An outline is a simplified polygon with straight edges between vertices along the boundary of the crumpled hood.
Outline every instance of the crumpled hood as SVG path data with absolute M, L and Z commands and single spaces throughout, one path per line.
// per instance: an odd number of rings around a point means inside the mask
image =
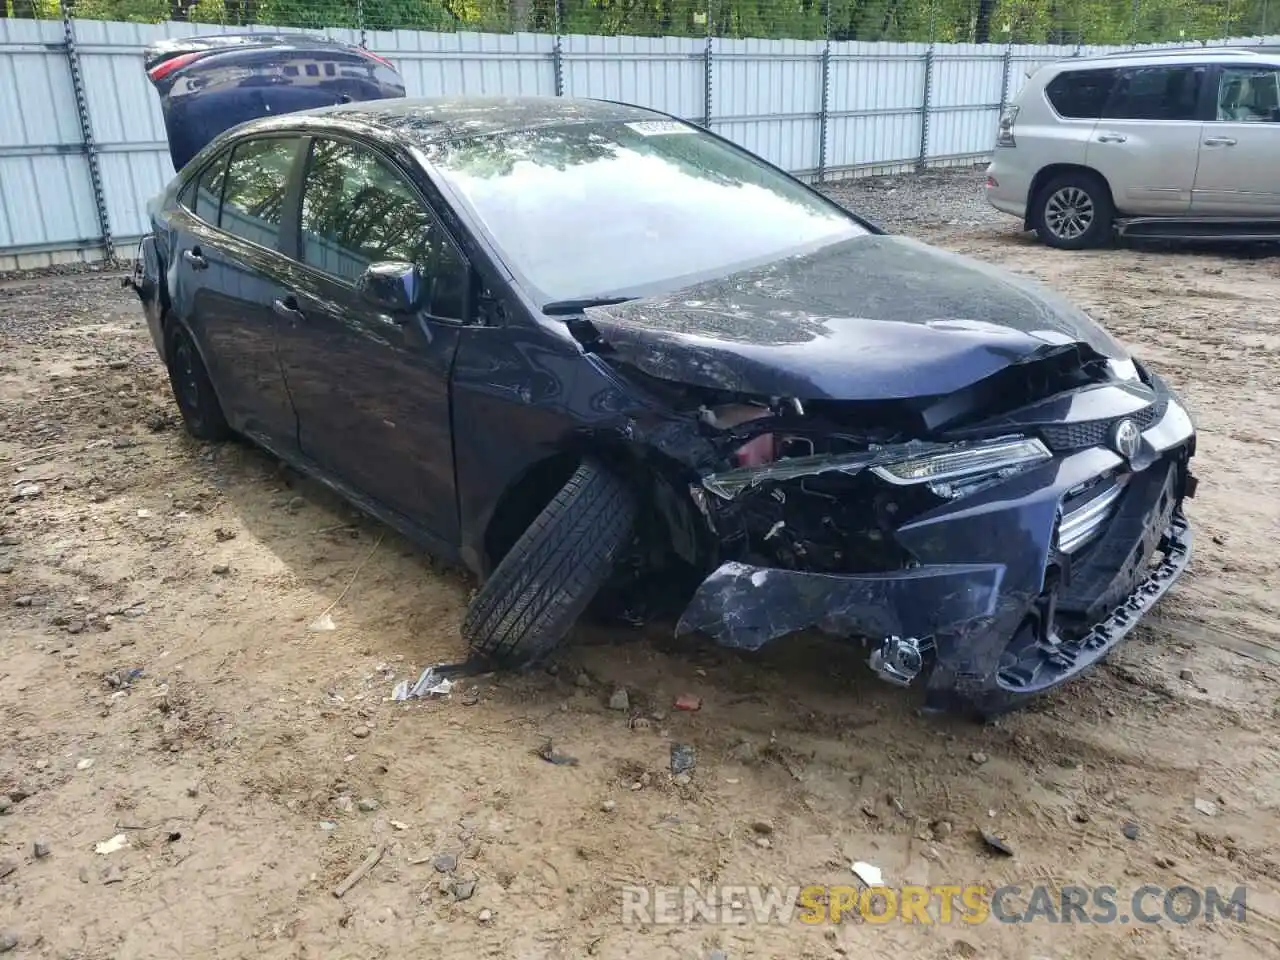
M 750 394 L 805 399 L 888 400 L 949 393 L 979 381 L 1007 367 L 1081 344 L 1087 352 L 1121 361 L 1128 353 L 1087 315 L 1054 292 L 999 269 L 898 236 L 868 235 L 668 294 L 585 311 L 615 357 L 652 376 L 683 383 Z

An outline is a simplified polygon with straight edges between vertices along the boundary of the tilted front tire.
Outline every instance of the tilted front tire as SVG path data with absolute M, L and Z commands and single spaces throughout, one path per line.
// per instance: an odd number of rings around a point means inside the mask
M 189 333 L 178 322 L 170 321 L 165 332 L 166 360 L 171 388 L 188 433 L 194 438 L 204 441 L 218 441 L 226 439 L 231 432 L 200 355 Z
M 557 647 L 606 581 L 618 556 L 630 542 L 636 513 L 636 498 L 624 481 L 601 464 L 586 460 L 503 558 L 471 604 L 461 629 L 464 637 L 476 655 L 511 666 L 540 660 Z

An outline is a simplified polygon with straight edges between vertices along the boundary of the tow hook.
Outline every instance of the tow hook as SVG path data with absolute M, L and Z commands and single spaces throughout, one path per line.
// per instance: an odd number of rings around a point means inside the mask
M 869 667 L 882 679 L 899 686 L 908 686 L 919 674 L 923 668 L 926 654 L 932 647 L 931 639 L 907 638 L 892 636 L 885 639 L 877 650 L 872 651 L 868 660 Z

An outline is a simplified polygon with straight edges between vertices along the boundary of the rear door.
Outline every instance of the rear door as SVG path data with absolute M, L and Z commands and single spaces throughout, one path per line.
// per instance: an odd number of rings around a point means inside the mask
M 1257 217 L 1280 217 L 1280 67 L 1273 65 L 1223 65 L 1217 70 L 1212 118 L 1203 123 L 1198 166 L 1192 204 L 1193 213 L 1208 216 Z
M 241 140 L 219 154 L 199 172 L 182 195 L 183 215 L 176 223 L 177 245 L 169 272 L 176 307 L 194 335 L 229 422 L 236 429 L 281 450 L 292 449 L 296 441 L 296 420 L 276 354 L 277 319 L 271 305 L 287 293 L 285 284 L 291 263 L 282 251 L 282 227 L 296 198 L 294 169 L 305 141 L 294 134 Z
M 1121 215 L 1175 215 L 1189 212 L 1200 147 L 1201 117 L 1207 101 L 1210 67 L 1185 63 L 1120 68 L 1116 83 L 1091 138 L 1086 163 L 1103 174 L 1110 185 L 1116 206 Z
M 369 146 L 353 140 L 317 137 L 312 144 L 300 200 L 300 253 L 295 295 L 285 302 L 294 313 L 281 329 L 281 360 L 298 415 L 301 452 L 343 482 L 452 544 L 458 532 L 449 390 L 453 361 L 467 309 L 468 264 L 404 169 Z M 426 274 L 434 292 L 418 315 L 388 317 L 359 294 L 354 284 L 367 267 L 380 262 L 416 263 Z

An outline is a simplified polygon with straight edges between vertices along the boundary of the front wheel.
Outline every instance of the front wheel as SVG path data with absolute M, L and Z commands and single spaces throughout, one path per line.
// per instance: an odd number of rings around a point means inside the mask
M 600 463 L 585 461 L 512 547 L 477 594 L 464 619 L 462 633 L 472 650 L 482 657 L 513 666 L 536 662 L 556 648 L 607 580 L 619 555 L 630 544 L 636 513 L 636 497 L 622 479 Z
M 1037 192 L 1032 204 L 1031 226 L 1045 244 L 1060 249 L 1079 250 L 1100 246 L 1111 238 L 1115 213 L 1109 189 L 1099 176 L 1085 171 L 1072 171 L 1052 177 Z
M 226 439 L 230 434 L 230 430 L 199 353 L 189 333 L 177 322 L 169 321 L 165 334 L 167 368 L 172 390 L 187 431 L 194 438 L 204 441 L 218 441 Z

